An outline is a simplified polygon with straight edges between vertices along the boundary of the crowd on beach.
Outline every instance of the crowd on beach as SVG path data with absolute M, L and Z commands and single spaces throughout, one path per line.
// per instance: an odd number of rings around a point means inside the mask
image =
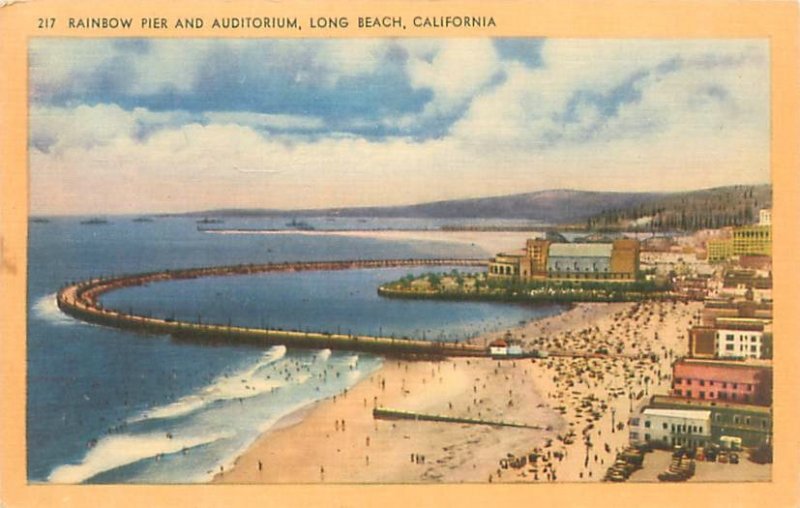
M 480 343 L 510 334 L 526 348 L 564 353 L 546 358 L 505 360 L 460 358 L 436 361 L 387 360 L 382 368 L 347 392 L 318 404 L 300 424 L 263 437 L 237 461 L 235 468 L 216 481 L 268 483 L 299 482 L 509 482 L 599 481 L 616 456 L 628 443 L 627 421 L 632 411 L 654 393 L 666 393 L 670 383 L 672 359 L 685 353 L 687 332 L 699 304 L 679 302 L 646 302 L 606 304 L 578 304 L 565 313 L 525 324 L 508 332 L 497 332 L 475 339 Z M 375 407 L 486 421 L 486 425 L 374 419 Z M 532 428 L 504 427 L 491 422 L 525 423 Z M 594 354 L 601 349 L 609 354 Z

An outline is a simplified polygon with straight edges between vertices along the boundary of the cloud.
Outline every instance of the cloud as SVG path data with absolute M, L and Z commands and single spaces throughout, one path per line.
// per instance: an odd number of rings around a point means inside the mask
M 451 130 L 453 135 L 485 148 L 492 145 L 512 146 L 520 150 L 541 150 L 582 143 L 606 143 L 612 140 L 630 138 L 643 140 L 672 135 L 704 135 L 709 141 L 722 135 L 720 125 L 735 126 L 736 130 L 763 137 L 768 134 L 769 93 L 767 51 L 766 42 L 727 42 L 711 41 L 704 43 L 657 41 L 547 41 L 542 50 L 542 66 L 532 69 L 518 64 L 506 70 L 507 79 L 495 88 L 473 100 L 467 113 Z
M 313 207 L 404 203 L 562 187 L 602 190 L 661 190 L 762 182 L 769 179 L 769 66 L 767 41 L 491 40 L 476 39 L 372 40 L 110 40 L 31 42 L 31 103 L 30 128 L 32 209 L 45 213 L 173 211 L 216 206 Z

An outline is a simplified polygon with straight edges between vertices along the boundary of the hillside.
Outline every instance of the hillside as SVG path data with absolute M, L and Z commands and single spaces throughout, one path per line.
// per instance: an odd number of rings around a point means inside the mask
M 692 229 L 740 224 L 752 222 L 761 207 L 771 207 L 771 185 L 735 186 L 678 193 L 651 193 L 595 192 L 568 190 L 550 190 L 493 197 L 450 200 L 403 206 L 338 208 L 294 210 L 264 209 L 223 209 L 195 212 L 186 215 L 209 217 L 272 217 L 277 216 L 310 217 L 320 216 L 390 218 L 473 219 L 522 219 L 554 225 L 579 226 L 595 230 L 627 228 L 635 221 L 644 229 Z
M 626 228 L 633 224 L 643 229 L 664 230 L 692 230 L 749 224 L 757 221 L 759 209 L 772 207 L 772 190 L 770 184 L 758 186 L 733 186 L 681 193 L 667 194 L 633 206 L 619 207 L 610 207 L 599 214 L 587 218 L 586 227 L 594 230 Z

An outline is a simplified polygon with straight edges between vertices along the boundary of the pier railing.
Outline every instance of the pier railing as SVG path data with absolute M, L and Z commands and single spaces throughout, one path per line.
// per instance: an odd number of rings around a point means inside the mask
M 387 355 L 460 356 L 487 356 L 485 348 L 471 344 L 376 336 L 245 327 L 231 325 L 184 321 L 167 318 L 151 317 L 104 307 L 98 300 L 101 295 L 115 290 L 163 281 L 280 272 L 318 271 L 425 266 L 486 266 L 487 261 L 482 259 L 395 259 L 391 260 L 352 260 L 246 264 L 161 271 L 86 280 L 65 286 L 57 292 L 57 304 L 63 312 L 86 322 L 144 333 L 172 335 L 177 338 L 213 343 L 243 343 L 261 345 L 283 345 L 296 348 L 331 349 L 368 352 Z

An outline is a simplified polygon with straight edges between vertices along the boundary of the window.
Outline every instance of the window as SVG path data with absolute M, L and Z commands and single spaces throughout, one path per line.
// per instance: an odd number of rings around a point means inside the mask
M 691 390 L 687 390 L 686 393 L 686 397 L 692 397 L 692 392 Z
M 727 388 L 727 383 L 725 382 L 723 382 L 723 388 Z
M 731 393 L 731 400 L 736 400 L 737 398 L 737 397 L 736 393 Z
M 734 415 L 733 418 L 733 423 L 738 425 L 740 422 L 740 417 L 738 415 Z
M 676 426 L 673 424 L 671 424 L 671 429 L 670 429 L 672 433 L 675 433 L 676 431 Z
M 648 441 L 649 442 L 651 438 L 650 434 L 645 434 L 645 441 Z
M 726 336 L 726 340 L 729 341 L 733 341 L 734 339 L 734 335 L 732 334 L 727 334 Z
M 637 440 L 639 437 L 638 433 L 636 432 L 631 432 L 630 434 L 630 438 L 633 440 Z
M 699 395 L 701 399 L 705 399 L 705 392 L 700 390 Z
M 665 430 L 668 428 L 668 425 L 665 421 L 662 425 Z
M 751 421 L 750 417 L 745 417 L 745 425 L 750 425 Z
M 756 352 L 757 350 L 757 346 L 753 345 L 750 347 L 750 351 L 752 352 Z
M 733 383 L 733 389 L 738 389 L 738 385 L 737 383 Z
M 682 381 L 682 379 L 677 377 L 673 379 L 675 384 L 680 384 Z
M 702 434 L 703 432 L 703 427 L 701 426 L 698 427 L 698 432 Z
M 691 379 L 687 379 L 686 382 L 687 385 L 692 385 L 692 381 Z
M 700 386 L 705 386 L 705 382 L 704 380 L 700 380 L 699 382 Z
M 726 351 L 734 351 L 734 345 L 732 344 L 727 344 L 725 348 Z
M 639 424 L 639 418 L 631 418 L 630 421 L 630 425 L 633 426 L 638 426 Z
M 710 386 L 714 386 L 714 382 L 713 380 L 709 382 Z
M 650 428 L 651 426 L 651 422 L 648 420 L 646 420 L 645 423 L 645 428 Z

